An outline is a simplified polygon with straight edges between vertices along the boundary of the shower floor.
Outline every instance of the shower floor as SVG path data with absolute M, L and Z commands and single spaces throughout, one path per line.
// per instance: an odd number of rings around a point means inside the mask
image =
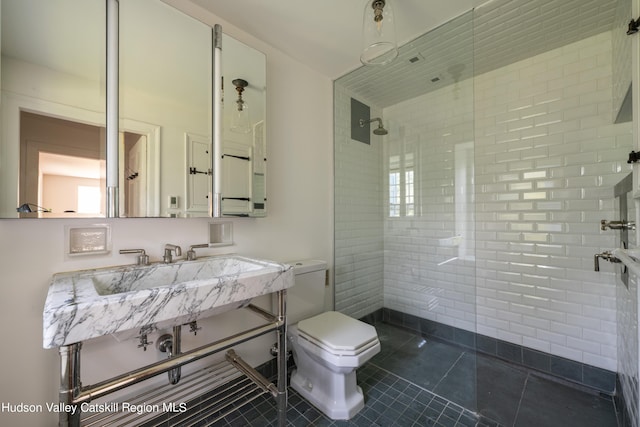
M 481 355 L 454 345 L 429 339 L 400 328 L 383 323 L 375 325 L 382 345 L 382 351 L 358 371 L 358 381 L 365 393 L 365 408 L 350 421 L 331 421 L 303 399 L 293 390 L 289 389 L 288 426 L 381 426 L 490 427 L 514 426 L 519 427 L 565 427 L 570 426 L 617 427 L 614 403 L 611 397 L 568 385 L 498 359 Z M 271 398 L 265 398 L 212 425 L 221 426 L 276 426 L 275 407 Z

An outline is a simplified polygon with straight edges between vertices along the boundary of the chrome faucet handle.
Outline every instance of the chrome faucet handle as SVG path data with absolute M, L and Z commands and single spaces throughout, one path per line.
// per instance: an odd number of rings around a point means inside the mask
M 148 345 L 149 346 L 154 343 L 153 342 L 148 340 L 148 337 L 146 333 L 144 333 L 137 337 L 139 340 L 138 348 L 143 348 L 144 351 L 146 351 Z
M 144 249 L 122 249 L 118 252 L 121 254 L 130 254 L 135 253 L 139 254 L 137 258 L 137 265 L 149 265 L 149 256 L 147 255 L 146 254 Z
M 193 321 L 189 323 L 190 330 L 188 331 L 191 332 L 194 334 L 195 337 L 197 335 L 197 331 L 202 329 L 202 327 L 200 327 L 197 325 L 197 321 Z
M 598 272 L 599 271 L 600 271 L 599 263 L 599 259 L 603 259 L 610 262 L 615 263 L 620 263 L 621 261 L 620 259 L 616 257 L 609 251 L 604 251 L 602 252 L 594 255 L 594 271 Z
M 195 244 L 197 245 L 192 245 L 190 246 L 188 251 L 187 252 L 187 260 L 191 261 L 192 260 L 196 260 L 197 258 L 195 250 L 197 248 L 208 248 L 210 244 Z
M 164 263 L 171 263 L 172 261 L 172 251 L 175 252 L 176 257 L 177 256 L 181 256 L 182 252 L 181 251 L 181 247 L 177 245 L 170 244 L 166 244 L 165 246 L 163 260 Z

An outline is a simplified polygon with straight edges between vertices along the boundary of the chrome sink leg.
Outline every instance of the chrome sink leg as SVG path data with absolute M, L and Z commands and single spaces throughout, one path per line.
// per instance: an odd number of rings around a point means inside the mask
M 181 353 L 180 345 L 181 337 L 181 326 L 175 326 L 173 329 L 173 336 L 170 334 L 165 334 L 159 337 L 157 347 L 159 351 L 167 353 L 168 358 L 171 358 Z M 170 384 L 176 384 L 180 381 L 181 375 L 181 367 L 179 366 L 172 369 L 167 372 Z
M 287 427 L 287 403 L 288 399 L 287 390 L 287 339 L 286 304 L 286 299 L 287 291 L 284 289 L 277 292 L 277 315 L 280 325 L 277 330 L 277 346 L 278 350 L 277 361 L 277 366 L 278 376 L 277 383 L 278 395 L 275 400 L 276 400 L 278 418 L 277 427 Z
M 60 377 L 59 400 L 60 404 L 67 408 L 73 407 L 73 410 L 64 410 L 59 412 L 59 421 L 58 425 L 62 427 L 80 427 L 81 406 L 73 403 L 75 399 L 81 391 L 80 370 L 80 356 L 82 343 L 76 343 L 65 346 L 59 347 L 60 363 Z

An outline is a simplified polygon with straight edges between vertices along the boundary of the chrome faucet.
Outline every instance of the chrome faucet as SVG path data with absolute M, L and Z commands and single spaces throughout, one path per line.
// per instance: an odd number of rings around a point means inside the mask
M 139 254 L 137 258 L 137 265 L 149 265 L 149 256 L 147 255 L 146 254 L 144 249 L 122 249 L 118 252 L 121 254 L 132 254 L 136 253 Z
M 174 251 L 176 256 L 181 256 L 181 250 L 180 246 L 175 245 L 171 244 L 166 244 L 165 247 L 164 251 L 163 262 L 168 264 L 172 262 L 172 251 Z
M 187 261 L 196 260 L 197 256 L 195 250 L 197 248 L 207 248 L 210 246 L 207 244 L 195 244 L 197 245 L 192 245 L 190 246 L 188 251 L 187 252 Z
M 635 230 L 636 228 L 635 222 L 623 220 L 619 221 L 609 221 L 604 219 L 600 221 L 600 231 L 604 231 L 608 229 L 615 230 L 619 229 L 622 230 Z
M 600 269 L 599 263 L 599 259 L 603 259 L 612 263 L 620 263 L 621 261 L 620 259 L 616 257 L 609 251 L 604 251 L 602 252 L 594 255 L 594 271 L 598 272 Z
M 169 359 L 170 359 L 181 353 L 181 326 L 174 326 L 173 331 L 173 336 L 170 334 L 165 334 L 160 336 L 156 345 L 159 351 L 167 353 Z M 180 381 L 181 375 L 181 366 L 170 369 L 168 372 L 168 376 L 170 384 L 176 384 Z

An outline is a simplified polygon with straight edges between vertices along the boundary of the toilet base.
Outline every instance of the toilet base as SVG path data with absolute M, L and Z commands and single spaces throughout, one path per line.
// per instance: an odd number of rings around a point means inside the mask
M 330 391 L 331 387 L 327 388 L 327 384 L 320 385 L 320 387 L 314 387 L 313 383 L 307 378 L 299 374 L 297 370 L 294 370 L 291 377 L 291 386 L 295 390 L 310 403 L 330 418 L 334 420 L 347 420 L 353 418 L 360 410 L 364 408 L 364 398 L 362 388 L 355 384 L 355 370 L 345 376 L 338 374 L 340 384 L 334 384 L 334 388 L 339 387 L 337 394 Z M 340 380 L 346 380 L 347 384 L 346 388 L 351 390 L 345 394 L 345 384 Z M 347 378 L 352 375 L 354 378 Z

